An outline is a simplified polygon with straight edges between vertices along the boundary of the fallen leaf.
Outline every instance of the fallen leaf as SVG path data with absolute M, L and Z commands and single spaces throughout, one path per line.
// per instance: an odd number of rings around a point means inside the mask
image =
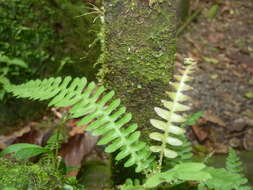
M 193 131 L 196 136 L 198 140 L 198 141 L 202 142 L 208 137 L 208 133 L 201 127 L 194 125 L 192 127 Z
M 27 143 L 31 144 L 42 145 L 43 137 L 44 137 L 44 133 L 41 131 L 35 129 L 31 129 L 30 131 L 26 133 L 19 137 L 17 137 L 13 144 L 20 143 Z
M 209 63 L 218 64 L 219 62 L 220 61 L 215 58 L 205 57 L 203 57 L 203 59 L 204 61 Z
M 76 125 L 79 120 L 80 119 L 73 119 L 68 122 L 68 126 L 70 126 L 72 128 L 69 133 L 70 136 L 73 136 L 77 134 L 81 134 L 84 133 L 86 127 L 87 127 L 86 125 L 80 126 L 78 126 Z
M 0 136 L 0 149 L 4 149 L 5 148 L 9 145 L 13 143 L 16 139 L 16 138 L 21 136 L 26 133 L 27 133 L 32 129 L 30 128 L 32 127 L 29 126 L 25 127 L 9 135 L 4 135 Z
M 64 160 L 66 165 L 68 166 L 75 167 L 80 167 L 80 166 L 82 162 L 92 151 L 94 149 L 99 137 L 91 136 L 90 133 L 86 132 L 84 132 L 86 133 L 78 134 L 69 138 L 68 142 L 61 145 L 60 155 L 61 155 Z M 72 171 L 66 176 L 75 176 L 78 174 L 79 170 L 80 169 L 77 169 Z
M 217 4 L 216 4 L 212 5 L 212 6 L 208 11 L 208 15 L 206 16 L 210 19 L 216 18 L 215 17 L 217 14 L 219 7 L 219 5 Z
M 211 122 L 218 125 L 222 127 L 225 127 L 226 125 L 224 121 L 217 116 L 212 113 L 211 111 L 207 111 L 203 116 L 203 118 L 207 121 Z
M 218 78 L 218 75 L 216 74 L 214 74 L 210 76 L 212 80 L 213 79 L 214 80 Z
M 245 97 L 249 99 L 253 99 L 253 91 L 245 93 Z
M 223 40 L 224 38 L 225 37 L 223 33 L 212 33 L 208 35 L 208 38 L 209 42 L 214 43 L 212 44 L 217 44 Z

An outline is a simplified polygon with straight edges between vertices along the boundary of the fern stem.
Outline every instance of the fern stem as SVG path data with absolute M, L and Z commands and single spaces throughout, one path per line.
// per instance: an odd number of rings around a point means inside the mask
M 65 123 L 68 119 L 68 117 L 64 116 L 65 117 L 61 118 L 60 122 L 57 128 L 56 135 L 56 145 L 55 152 L 53 160 L 53 164 L 56 170 L 57 168 L 58 170 L 59 166 L 58 157 L 60 146 L 59 147 L 60 141 L 60 136 L 62 133 L 62 131 L 65 125 Z

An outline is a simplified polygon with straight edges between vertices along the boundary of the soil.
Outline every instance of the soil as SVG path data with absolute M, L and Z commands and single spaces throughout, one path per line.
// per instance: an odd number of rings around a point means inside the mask
M 198 62 L 198 68 L 194 75 L 194 80 L 192 84 L 194 90 L 191 94 L 193 98 L 193 105 L 194 111 L 204 110 L 205 114 L 202 120 L 198 125 L 193 127 L 190 135 L 194 143 L 205 145 L 209 151 L 214 151 L 217 153 L 226 153 L 229 146 L 242 150 L 253 151 L 253 13 L 253 0 L 243 0 L 239 1 L 231 0 L 225 0 L 220 3 L 216 3 L 212 1 L 203 1 L 193 4 L 193 9 L 202 8 L 201 13 L 187 28 L 183 35 L 178 42 L 178 47 L 177 62 L 182 62 L 183 57 L 194 57 Z M 219 7 L 214 18 L 210 19 L 210 11 L 214 5 Z

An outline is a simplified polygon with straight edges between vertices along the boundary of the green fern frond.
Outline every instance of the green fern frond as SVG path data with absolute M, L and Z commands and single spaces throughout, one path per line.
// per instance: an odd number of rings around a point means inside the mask
M 102 137 L 97 144 L 102 145 L 108 144 L 105 151 L 109 153 L 116 151 L 120 152 L 116 155 L 116 160 L 120 160 L 129 157 L 129 158 L 125 163 L 125 167 L 129 167 L 135 164 L 137 165 L 136 172 L 140 172 L 149 167 L 154 160 L 149 149 L 145 143 L 139 140 L 140 133 L 137 129 L 137 124 L 129 124 L 132 118 L 131 114 L 126 112 L 126 108 L 120 105 L 120 99 L 113 100 L 114 91 L 108 92 L 108 94 L 103 86 L 98 87 L 94 82 L 88 84 L 86 78 L 77 78 L 73 79 L 70 77 L 63 78 L 57 77 L 59 78 L 50 78 L 42 80 L 33 80 L 20 85 L 13 85 L 5 82 L 4 87 L 6 91 L 10 92 L 15 96 L 19 98 L 28 98 L 32 100 L 49 100 L 50 98 L 49 106 L 62 107 L 71 106 L 69 118 L 81 118 L 77 125 L 80 126 L 87 125 L 87 130 L 92 132 L 94 136 L 102 135 Z
M 228 172 L 240 175 L 241 176 L 241 180 L 246 182 L 244 183 L 242 183 L 240 187 L 240 190 L 246 189 L 250 189 L 251 188 L 246 185 L 247 181 L 247 180 L 243 173 L 243 165 L 235 150 L 234 149 L 230 147 L 229 149 L 229 153 L 227 158 L 226 161 L 226 168 Z
M 199 184 L 198 190 L 205 190 L 206 188 L 216 190 L 233 190 L 231 189 L 238 190 L 250 190 L 251 188 L 245 185 L 247 183 L 247 179 L 246 178 L 242 178 L 241 175 L 240 175 L 236 173 L 232 173 L 223 168 L 218 168 L 208 167 L 204 170 L 207 172 L 213 177 Z
M 176 153 L 177 151 L 178 157 L 175 161 L 178 163 L 180 163 L 184 162 L 188 160 L 191 160 L 193 156 L 192 149 L 192 145 L 190 141 L 189 141 L 185 135 L 183 135 L 180 139 L 182 142 L 182 146 L 178 147 L 178 151 L 177 149 L 175 149 Z
M 175 75 L 176 82 L 171 82 L 171 86 L 175 88 L 175 92 L 169 92 L 168 94 L 171 100 L 170 101 L 162 100 L 163 104 L 166 109 L 157 107 L 156 106 L 155 111 L 163 120 L 151 119 L 150 121 L 152 125 L 156 128 L 160 130 L 159 132 L 154 132 L 150 134 L 150 138 L 161 143 L 161 145 L 151 146 L 150 148 L 152 152 L 156 152 L 160 153 L 160 161 L 159 163 L 161 166 L 163 157 L 170 158 L 174 158 L 178 156 L 178 153 L 171 148 L 174 146 L 182 146 L 183 142 L 176 136 L 182 136 L 185 131 L 180 125 L 185 121 L 185 118 L 177 112 L 189 111 L 190 107 L 183 104 L 183 103 L 190 98 L 186 95 L 184 95 L 184 92 L 192 89 L 192 87 L 187 84 L 191 79 L 190 75 L 193 71 L 196 63 L 191 59 L 185 59 L 185 64 L 183 68 L 184 69 L 180 71 L 181 75 Z
M 242 173 L 242 164 L 240 160 L 235 151 L 231 147 L 229 150 L 229 154 L 226 161 L 226 169 L 220 168 L 216 168 L 210 167 L 206 168 L 206 171 L 211 174 L 212 178 L 204 182 L 199 185 L 199 190 L 203 190 L 207 189 L 204 187 L 208 187 L 209 189 L 220 190 L 233 190 L 231 189 L 238 190 L 249 190 L 252 188 L 246 185 L 248 181 L 244 176 Z
M 177 159 L 175 159 L 171 160 L 171 165 L 173 166 L 176 164 L 191 160 L 193 156 L 192 149 L 192 144 L 188 139 L 185 134 L 181 136 L 178 136 L 178 137 L 183 143 L 181 146 L 177 147 L 176 146 L 174 150 L 177 152 L 178 156 Z M 188 116 L 186 120 L 180 127 L 184 128 L 187 126 L 191 126 L 195 124 L 204 113 L 203 111 L 199 111 L 199 112 L 194 113 Z
M 230 146 L 229 151 L 229 153 L 227 158 L 226 161 L 226 168 L 229 172 L 233 173 L 242 174 L 243 169 L 242 164 L 242 162 L 241 162 L 239 157 L 237 156 L 236 151 L 232 148 Z

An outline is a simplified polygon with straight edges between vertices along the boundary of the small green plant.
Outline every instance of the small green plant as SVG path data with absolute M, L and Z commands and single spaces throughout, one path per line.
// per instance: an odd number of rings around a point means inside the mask
M 172 92 L 168 92 L 169 100 L 162 100 L 164 108 L 155 107 L 155 111 L 161 119 L 150 119 L 151 125 L 158 131 L 150 133 L 150 138 L 154 141 L 151 146 L 140 140 L 141 132 L 137 130 L 137 124 L 131 123 L 132 115 L 126 112 L 126 108 L 120 104 L 120 99 L 113 99 L 114 91 L 107 92 L 103 86 L 97 86 L 94 82 L 88 83 L 86 78 L 78 78 L 72 79 L 71 77 L 61 78 L 50 78 L 42 80 L 33 80 L 20 85 L 13 85 L 6 79 L 0 79 L 6 91 L 19 98 L 28 98 L 34 100 L 50 100 L 48 106 L 61 107 L 72 106 L 66 119 L 73 118 L 81 118 L 77 124 L 78 126 L 87 125 L 86 130 L 91 132 L 94 136 L 102 136 L 98 142 L 99 145 L 106 145 L 105 152 L 111 153 L 116 152 L 116 160 L 125 160 L 125 167 L 135 166 L 135 171 L 145 174 L 145 179 L 140 180 L 134 179 L 134 181 L 130 180 L 120 187 L 123 190 L 158 189 L 162 185 L 169 189 L 176 185 L 190 181 L 196 181 L 198 185 L 199 190 L 204 190 L 208 188 L 216 190 L 229 190 L 233 189 L 238 190 L 246 184 L 247 180 L 233 169 L 233 165 L 237 166 L 238 160 L 234 159 L 232 150 L 227 162 L 227 169 L 221 169 L 209 167 L 205 163 L 191 161 L 192 156 L 190 144 L 185 136 L 185 125 L 192 124 L 204 113 L 200 112 L 190 116 L 187 120 L 183 113 L 191 108 L 184 103 L 190 98 L 183 93 L 192 89 L 188 83 L 192 77 L 190 76 L 194 69 L 196 63 L 191 59 L 185 59 L 185 63 L 179 75 L 175 75 L 176 81 L 171 83 L 175 90 Z M 23 158 L 29 157 L 26 153 L 31 153 L 30 156 L 50 151 L 47 147 L 28 146 L 29 145 L 13 145 L 3 151 L 2 155 L 12 152 L 16 152 L 16 156 Z M 168 167 L 167 162 L 172 162 Z
M 247 181 L 248 181 L 242 173 L 243 168 L 240 159 L 232 148 L 229 149 L 229 154 L 226 161 L 226 167 L 225 169 L 221 168 L 219 169 L 211 167 L 208 167 L 207 170 L 213 177 L 204 182 L 204 183 L 200 184 L 199 189 L 201 190 L 205 190 L 206 188 L 204 187 L 208 187 L 208 189 L 223 190 L 252 190 L 250 189 L 252 188 L 247 185 Z

